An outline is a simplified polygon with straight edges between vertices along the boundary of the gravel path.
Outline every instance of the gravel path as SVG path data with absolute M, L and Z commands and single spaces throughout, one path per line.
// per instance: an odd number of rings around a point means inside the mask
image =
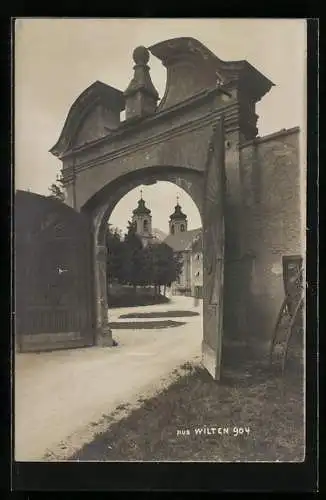
M 63 460 L 85 443 L 91 440 L 95 434 L 105 428 L 112 419 L 119 419 L 139 403 L 139 397 L 150 397 L 163 387 L 170 384 L 175 376 L 174 370 L 187 361 L 199 363 L 202 334 L 202 317 L 200 316 L 186 317 L 184 326 L 155 330 L 115 330 L 114 337 L 118 342 L 118 346 L 113 348 L 96 347 L 34 354 L 35 353 L 16 354 L 15 363 L 15 460 L 22 461 Z M 120 321 L 119 316 L 128 312 L 145 312 L 175 310 L 195 310 L 201 313 L 201 307 L 194 308 L 193 299 L 185 297 L 174 297 L 172 303 L 134 308 L 121 308 L 110 311 L 110 321 Z

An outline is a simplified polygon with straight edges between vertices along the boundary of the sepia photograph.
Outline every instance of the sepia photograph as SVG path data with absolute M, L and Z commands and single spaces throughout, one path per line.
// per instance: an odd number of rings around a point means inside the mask
M 16 462 L 304 462 L 306 454 L 305 416 L 306 276 L 306 158 L 307 28 L 305 19 L 239 19 L 17 18 L 14 27 L 14 297 L 15 325 L 13 347 L 13 455 Z

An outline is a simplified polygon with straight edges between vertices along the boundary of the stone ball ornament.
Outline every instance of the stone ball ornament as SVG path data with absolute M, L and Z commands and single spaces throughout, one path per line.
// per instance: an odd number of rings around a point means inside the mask
M 150 57 L 149 52 L 147 48 L 143 46 L 139 46 L 135 48 L 133 52 L 133 59 L 136 64 L 142 65 L 146 65 L 148 62 Z

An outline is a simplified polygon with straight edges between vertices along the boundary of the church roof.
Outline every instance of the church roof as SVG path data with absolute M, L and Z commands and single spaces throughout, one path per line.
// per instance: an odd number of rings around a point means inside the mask
M 145 202 L 141 197 L 138 202 L 138 204 L 137 208 L 133 210 L 133 214 L 136 215 L 149 215 L 151 212 L 152 211 L 145 206 Z
M 183 232 L 179 232 L 176 234 L 170 234 L 164 241 L 164 243 L 171 247 L 175 252 L 180 252 L 190 250 L 194 241 L 199 237 L 202 232 L 202 228 L 195 229 Z
M 187 217 L 182 211 L 181 207 L 178 202 L 176 206 L 175 205 L 175 210 L 173 214 L 170 215 L 170 220 L 186 220 Z

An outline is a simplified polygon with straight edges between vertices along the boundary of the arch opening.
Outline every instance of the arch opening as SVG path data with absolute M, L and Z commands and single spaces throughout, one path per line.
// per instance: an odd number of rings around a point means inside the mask
M 95 245 L 95 273 L 97 284 L 97 303 L 101 302 L 100 321 L 110 327 L 112 309 L 121 305 L 131 305 L 132 298 L 141 303 L 167 302 L 167 308 L 172 301 L 171 307 L 175 308 L 177 303 L 180 303 L 179 309 L 197 308 L 198 314 L 202 315 L 203 259 L 199 262 L 195 259 L 199 250 L 191 248 L 202 232 L 201 213 L 199 209 L 202 195 L 199 176 L 193 179 L 193 173 L 187 176 L 187 169 L 172 169 L 157 169 L 155 179 L 151 169 L 151 175 L 134 176 L 130 179 L 122 179 L 119 190 L 116 185 L 107 186 L 97 199 L 98 205 L 91 208 L 91 202 L 84 209 L 93 213 Z M 123 242 L 128 231 L 128 221 L 132 223 L 135 231 L 144 233 L 139 235 L 143 247 L 148 249 L 163 244 L 169 248 L 173 260 L 181 263 L 181 271 L 175 275 L 170 282 L 163 282 L 158 287 L 157 283 L 144 280 L 138 284 L 127 279 L 122 270 L 121 275 L 110 267 L 114 259 L 110 258 L 110 249 L 107 243 L 107 235 L 115 232 Z M 169 221 L 178 204 L 182 206 L 183 212 L 188 214 L 188 227 L 182 222 L 183 231 L 179 223 L 179 231 L 172 231 Z M 144 216 L 138 212 L 134 213 L 142 197 L 146 209 L 151 211 Z M 140 269 L 141 277 L 146 274 Z M 100 265 L 103 271 L 97 271 Z M 138 296 L 133 294 L 136 288 Z M 200 348 L 200 336 L 197 344 Z M 107 198 L 104 202 L 104 191 Z M 98 255 L 102 255 L 100 263 Z M 125 299 L 119 297 L 125 294 Z M 113 338 L 116 333 L 113 328 Z
M 173 184 L 187 193 L 197 208 L 199 213 L 202 215 L 204 180 L 204 176 L 202 172 L 195 171 L 187 167 L 171 166 L 154 166 L 150 168 L 139 169 L 122 176 L 107 184 L 81 207 L 81 211 L 87 213 L 94 221 L 95 245 L 104 245 L 105 239 L 106 222 L 110 217 L 113 211 L 122 198 L 135 188 L 142 186 L 150 186 L 160 182 L 168 182 Z
M 110 237 L 114 234 L 121 241 L 122 247 L 132 227 L 145 252 L 158 245 L 167 245 L 170 250 L 174 260 L 180 262 L 180 272 L 175 274 L 171 282 L 163 281 L 159 291 L 165 297 L 175 301 L 177 296 L 195 298 L 201 298 L 203 281 L 202 257 L 199 262 L 198 255 L 202 253 L 202 247 L 199 243 L 202 237 L 202 228 L 201 215 L 191 196 L 183 189 L 170 181 L 159 181 L 151 185 L 140 184 L 124 195 L 117 203 L 111 213 L 106 215 L 106 230 Z M 117 304 L 112 294 L 121 292 L 124 287 L 132 286 L 132 280 L 127 284 L 128 280 L 122 269 L 112 269 L 108 263 L 106 282 L 108 294 L 108 307 Z M 145 280 L 146 269 L 140 269 L 140 275 L 144 280 L 143 285 L 141 280 L 137 289 L 137 278 L 135 286 L 139 293 L 153 291 L 156 283 Z M 181 206 L 182 212 L 182 219 L 178 220 L 178 210 Z M 108 261 L 110 263 L 110 245 L 107 243 Z M 187 224 L 183 223 L 185 214 L 187 218 Z M 111 263 L 116 256 L 112 255 Z M 170 224 L 173 219 L 175 224 Z

